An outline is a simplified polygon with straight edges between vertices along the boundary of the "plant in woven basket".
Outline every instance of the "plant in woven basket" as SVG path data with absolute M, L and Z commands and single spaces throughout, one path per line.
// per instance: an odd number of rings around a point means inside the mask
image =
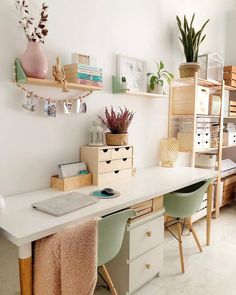
M 123 109 L 119 106 L 119 111 L 115 111 L 113 107 L 110 108 L 110 111 L 106 106 L 105 111 L 105 118 L 102 118 L 100 115 L 99 118 L 104 126 L 105 127 L 111 131 L 107 133 L 106 134 L 106 143 L 109 145 L 127 145 L 128 143 L 128 129 L 132 121 L 134 116 L 134 112 L 133 111 L 129 111 L 125 106 Z
M 195 13 L 194 13 L 191 20 L 190 25 L 185 15 L 184 17 L 183 24 L 181 21 L 179 17 L 177 15 L 176 18 L 178 27 L 181 34 L 181 37 L 179 37 L 184 49 L 184 53 L 186 58 L 186 62 L 197 62 L 198 60 L 198 54 L 200 45 L 204 40 L 206 36 L 206 33 L 203 37 L 202 35 L 203 31 L 210 20 L 209 18 L 205 23 L 204 23 L 199 31 L 196 31 L 193 26 L 194 19 L 195 17 Z

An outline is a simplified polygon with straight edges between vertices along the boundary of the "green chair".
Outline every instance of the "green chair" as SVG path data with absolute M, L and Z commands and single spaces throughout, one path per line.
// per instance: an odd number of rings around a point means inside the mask
M 182 234 L 185 227 L 189 229 L 192 233 L 200 252 L 202 252 L 202 248 L 200 244 L 196 233 L 193 227 L 191 220 L 191 216 L 196 213 L 199 209 L 201 205 L 204 195 L 207 191 L 208 187 L 212 180 L 203 181 L 168 194 L 164 195 L 164 204 L 166 216 L 165 228 L 178 240 L 179 244 L 179 250 L 181 265 L 181 269 L 184 274 L 184 263 L 182 243 Z M 171 225 L 172 226 L 176 224 L 177 226 L 177 237 L 170 229 Z M 172 220 L 168 222 L 170 216 Z M 182 229 L 180 228 L 182 223 Z
M 109 215 L 99 220 L 98 227 L 98 267 L 102 269 L 104 277 L 104 279 L 108 286 L 110 290 L 112 295 L 117 295 L 117 292 L 115 288 L 111 278 L 105 266 L 105 264 L 113 259 L 119 252 L 121 248 L 124 236 L 124 234 L 127 222 L 128 219 L 135 216 L 136 214 L 134 210 L 130 209 L 130 210 L 121 211 L 114 214 Z

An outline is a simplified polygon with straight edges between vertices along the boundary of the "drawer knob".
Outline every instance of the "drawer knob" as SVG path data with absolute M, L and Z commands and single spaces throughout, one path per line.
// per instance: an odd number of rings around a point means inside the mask
M 127 150 L 128 150 L 131 148 L 129 147 L 124 148 Z
M 115 174 L 118 174 L 119 172 L 119 170 L 114 171 Z
M 115 148 L 115 151 L 119 151 L 119 148 Z
M 150 231 L 146 232 L 146 236 L 149 237 L 153 236 L 152 235 L 152 233 L 153 232 Z
M 123 158 L 123 161 L 126 161 L 127 159 L 128 158 Z
M 151 267 L 151 265 L 150 264 L 146 264 L 145 267 L 145 268 L 149 270 Z
M 111 163 L 110 159 L 109 161 L 106 161 L 106 164 L 110 164 Z
M 103 149 L 104 154 L 105 153 L 108 152 L 108 149 Z

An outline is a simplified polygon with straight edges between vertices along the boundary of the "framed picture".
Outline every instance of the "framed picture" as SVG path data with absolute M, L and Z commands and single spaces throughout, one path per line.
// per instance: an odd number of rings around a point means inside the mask
M 134 91 L 146 92 L 147 90 L 147 78 L 146 61 L 141 60 L 134 58 L 121 55 L 117 55 L 117 77 L 122 85 L 123 83 L 121 82 L 126 82 L 128 91 L 129 90 Z

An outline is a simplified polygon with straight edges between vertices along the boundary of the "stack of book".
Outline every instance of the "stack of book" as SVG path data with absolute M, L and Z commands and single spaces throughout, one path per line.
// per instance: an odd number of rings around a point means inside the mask
M 232 100 L 230 100 L 230 109 L 229 116 L 232 117 L 236 117 L 236 101 Z
M 97 67 L 92 66 L 78 63 L 74 63 L 74 64 L 65 65 L 64 67 L 66 80 L 69 82 L 75 83 L 83 85 L 98 87 L 102 87 L 103 80 L 102 73 L 102 69 Z

